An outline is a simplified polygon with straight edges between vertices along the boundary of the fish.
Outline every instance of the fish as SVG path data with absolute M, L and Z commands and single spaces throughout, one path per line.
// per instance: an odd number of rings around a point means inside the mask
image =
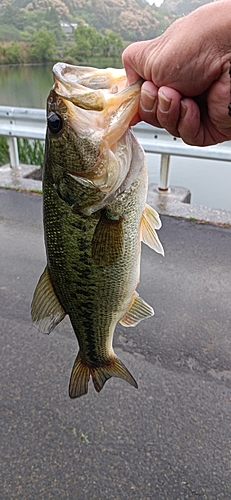
M 48 334 L 68 315 L 78 341 L 79 349 L 71 374 L 69 386 L 69 398 L 77 398 L 87 393 L 90 377 L 97 392 L 101 391 L 106 381 L 112 377 L 121 378 L 137 389 L 137 382 L 113 350 L 113 337 L 117 322 L 126 327 L 131 327 L 154 314 L 153 308 L 142 299 L 136 291 L 140 275 L 141 241 L 161 254 L 165 254 L 156 232 L 161 226 L 160 218 L 156 211 L 146 203 L 148 181 L 145 155 L 129 124 L 137 112 L 142 79 L 127 87 L 125 69 L 80 67 L 61 62 L 54 65 L 53 72 L 54 83 L 47 99 L 47 125 L 43 179 L 43 221 L 47 264 L 36 286 L 31 305 L 32 322 L 40 331 Z

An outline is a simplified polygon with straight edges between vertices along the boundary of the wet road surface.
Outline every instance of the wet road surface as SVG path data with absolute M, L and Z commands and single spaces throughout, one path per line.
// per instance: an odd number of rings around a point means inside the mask
M 41 334 L 31 325 L 30 304 L 34 288 L 45 265 L 41 209 L 41 197 L 14 191 L 0 190 L 0 244 L 1 266 L 0 291 L 1 412 L 0 443 L 0 499 L 5 500 L 66 500 L 186 500 L 229 500 L 231 496 L 231 258 L 231 229 L 162 216 L 163 228 L 158 232 L 166 253 L 165 259 L 143 245 L 140 294 L 155 310 L 155 317 L 141 322 L 134 330 L 117 327 L 114 339 L 115 350 L 139 383 L 138 391 L 119 379 L 110 379 L 100 394 L 96 393 L 90 384 L 89 394 L 77 400 L 70 400 L 68 394 L 69 377 L 77 350 L 77 342 L 69 321 L 65 319 L 49 336 Z

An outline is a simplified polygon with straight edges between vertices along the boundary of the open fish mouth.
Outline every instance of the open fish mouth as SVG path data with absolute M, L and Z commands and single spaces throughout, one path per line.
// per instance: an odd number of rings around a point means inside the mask
M 126 84 L 127 84 L 126 74 L 124 69 L 116 69 L 112 68 L 102 69 L 75 66 L 64 63 L 58 63 L 53 67 L 54 83 L 54 87 L 55 91 L 59 96 L 71 101 L 74 104 L 84 109 L 100 111 L 104 110 L 111 100 L 113 101 L 112 97 L 115 93 L 118 101 L 118 94 L 122 94 L 122 100 L 123 98 L 123 92 L 127 92 Z M 143 80 L 142 79 L 134 85 L 137 87 L 137 92 L 139 92 Z M 132 93 L 134 93 L 134 86 L 132 86 Z
M 55 101 L 63 101 L 66 108 L 66 118 L 76 134 L 86 138 L 90 134 L 100 138 L 102 142 L 107 142 L 110 149 L 120 139 L 129 126 L 131 120 L 137 111 L 139 101 L 141 85 L 144 80 L 140 79 L 131 86 L 127 86 L 127 80 L 125 70 L 112 68 L 102 69 L 75 66 L 64 63 L 57 63 L 53 68 L 54 84 L 51 94 L 51 100 L 48 99 L 48 112 L 57 108 Z

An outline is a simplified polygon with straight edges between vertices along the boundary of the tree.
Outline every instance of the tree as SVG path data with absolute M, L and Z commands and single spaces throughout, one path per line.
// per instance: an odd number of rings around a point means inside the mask
M 102 42 L 102 36 L 94 27 L 85 25 L 81 25 L 76 28 L 74 35 L 75 44 L 76 44 L 73 55 L 81 61 L 85 60 L 89 57 L 98 55 L 101 50 Z
M 45 23 L 47 24 L 42 25 L 46 27 L 48 31 L 52 31 L 55 36 L 57 42 L 59 43 L 62 41 L 63 37 L 62 29 L 61 28 L 58 14 L 55 8 L 53 7 L 52 7 L 48 9 L 47 10 L 45 14 Z
M 45 63 L 45 62 L 54 60 L 55 56 L 55 38 L 53 34 L 45 28 L 41 28 L 38 32 L 34 34 L 32 47 L 30 53 L 30 55 L 33 61 Z
M 19 63 L 23 62 L 22 54 L 22 50 L 19 44 L 13 42 L 9 45 L 5 47 L 5 55 L 7 63 L 12 64 L 19 64 Z
M 105 30 L 105 35 L 103 38 L 102 43 L 103 55 L 107 57 L 116 57 L 120 56 L 123 48 L 123 41 L 121 37 L 117 34 L 110 30 Z
M 13 26 L 19 30 L 23 30 L 25 26 L 26 22 L 26 13 L 22 10 L 18 8 L 15 8 L 10 5 L 7 5 L 4 12 L 0 18 L 0 23 L 2 24 L 6 24 L 12 26 Z

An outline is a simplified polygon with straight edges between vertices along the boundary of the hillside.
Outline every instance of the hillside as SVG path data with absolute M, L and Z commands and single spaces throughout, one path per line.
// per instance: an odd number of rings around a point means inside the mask
M 133 41 L 153 38 L 159 35 L 173 22 L 176 17 L 187 13 L 200 5 L 208 2 L 210 0 L 165 0 L 159 9 L 153 4 L 151 7 L 146 0 L 0 0 L 0 15 L 3 14 L 7 6 L 11 6 L 15 11 L 15 15 L 20 9 L 20 13 L 30 13 L 49 10 L 48 9 L 54 8 L 58 14 L 59 19 L 80 24 L 79 23 L 83 22 L 93 26 L 99 31 L 104 33 L 108 28 L 121 36 L 123 40 L 132 42 Z
M 211 0 L 164 0 L 163 4 L 161 5 L 168 11 L 178 16 L 186 15 L 193 10 L 207 3 L 211 2 Z
M 150 6 L 146 0 L 2 0 L 0 4 L 0 14 L 3 13 L 7 5 L 29 12 L 37 10 L 46 10 L 52 7 L 56 9 L 60 18 L 61 19 L 77 23 L 82 20 L 102 32 L 109 29 L 119 34 L 125 40 L 130 41 L 141 40 L 157 36 L 175 19 L 175 15 L 164 11 L 164 9 L 158 9 L 155 5 Z

